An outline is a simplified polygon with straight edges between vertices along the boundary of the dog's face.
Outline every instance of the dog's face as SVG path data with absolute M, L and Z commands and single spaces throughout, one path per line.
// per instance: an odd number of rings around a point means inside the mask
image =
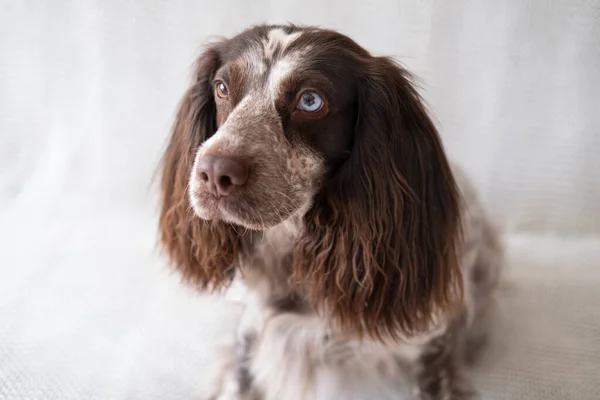
M 389 58 L 372 56 L 348 37 L 332 31 L 291 26 L 258 26 L 208 47 L 199 58 L 193 83 L 184 95 L 163 161 L 162 182 L 161 240 L 174 264 L 200 288 L 215 288 L 228 284 L 241 257 L 253 251 L 252 242 L 265 230 L 293 217 L 298 229 L 291 233 L 290 263 L 294 274 L 312 305 L 349 330 L 374 334 L 412 332 L 428 328 L 434 316 L 460 303 L 461 283 L 457 254 L 460 226 L 459 194 L 438 134 L 406 71 Z
M 343 47 L 318 44 L 342 39 L 321 31 L 286 27 L 274 27 L 252 30 L 216 45 L 212 49 L 218 59 L 216 70 L 209 81 L 215 109 L 216 131 L 198 146 L 194 164 L 190 172 L 190 200 L 197 215 L 206 220 L 218 219 L 247 228 L 260 230 L 274 226 L 291 216 L 306 213 L 324 181 L 327 173 L 341 163 L 348 154 L 353 140 L 356 121 L 358 64 L 355 46 Z

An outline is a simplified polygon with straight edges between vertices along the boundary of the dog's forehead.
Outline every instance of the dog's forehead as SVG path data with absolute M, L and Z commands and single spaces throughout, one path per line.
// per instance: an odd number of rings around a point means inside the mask
M 263 48 L 263 56 L 264 54 L 263 62 L 266 64 L 275 60 L 279 57 L 284 56 L 289 45 L 299 38 L 304 33 L 301 31 L 289 32 L 289 33 L 280 28 L 274 28 L 268 31 L 267 37 L 261 40 Z M 303 50 L 301 49 L 297 51 Z
M 239 38 L 242 42 L 234 62 L 242 66 L 244 76 L 251 78 L 247 81 L 254 87 L 248 89 L 265 89 L 273 93 L 277 91 L 281 82 L 290 74 L 302 67 L 303 61 L 307 61 L 311 48 L 309 43 L 300 43 L 299 39 L 306 33 L 303 29 L 291 30 L 280 27 L 271 27 L 265 32 L 261 32 L 249 39 L 245 37 Z

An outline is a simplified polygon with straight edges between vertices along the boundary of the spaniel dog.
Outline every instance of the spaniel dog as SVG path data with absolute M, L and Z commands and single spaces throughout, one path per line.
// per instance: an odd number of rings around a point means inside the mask
M 389 58 L 374 56 L 349 38 L 334 31 L 311 27 L 262 25 L 208 45 L 198 59 L 192 83 L 183 96 L 162 164 L 160 231 L 162 244 L 174 266 L 188 282 L 201 290 L 220 290 L 239 280 L 248 290 L 229 361 L 223 364 L 210 399 L 297 400 L 465 399 L 474 394 L 463 373 L 465 365 L 485 341 L 492 295 L 497 284 L 502 254 L 500 242 L 467 180 L 449 162 L 436 129 L 407 71 Z

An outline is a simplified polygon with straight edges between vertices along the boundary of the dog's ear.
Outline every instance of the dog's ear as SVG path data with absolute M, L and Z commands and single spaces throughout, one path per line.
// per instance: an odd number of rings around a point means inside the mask
M 305 217 L 306 227 L 294 258 L 294 273 L 306 286 L 314 306 L 326 313 L 346 331 L 352 333 L 365 333 L 376 337 L 412 335 L 429 329 L 450 311 L 457 309 L 462 302 L 462 282 L 457 253 L 460 237 L 460 196 L 438 133 L 406 71 L 388 58 L 369 58 L 364 61 L 364 73 L 359 80 L 357 118 L 354 143 L 350 156 L 317 197 L 314 206 Z
M 230 225 L 216 221 L 203 221 L 194 214 L 189 198 L 189 181 L 198 147 L 216 131 L 216 109 L 212 84 L 212 80 L 221 63 L 217 43 L 205 50 L 198 60 L 194 80 L 184 95 L 178 110 L 168 145 L 162 160 L 160 229 L 160 238 L 163 246 L 172 263 L 182 274 L 185 279 L 201 289 L 218 289 L 231 281 L 240 245 L 240 238 Z

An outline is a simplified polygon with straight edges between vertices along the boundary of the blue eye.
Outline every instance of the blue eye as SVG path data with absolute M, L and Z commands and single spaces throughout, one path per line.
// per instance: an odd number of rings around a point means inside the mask
M 315 112 L 319 111 L 322 107 L 324 103 L 323 99 L 315 92 L 305 92 L 301 97 L 298 103 L 297 109 L 308 112 Z

